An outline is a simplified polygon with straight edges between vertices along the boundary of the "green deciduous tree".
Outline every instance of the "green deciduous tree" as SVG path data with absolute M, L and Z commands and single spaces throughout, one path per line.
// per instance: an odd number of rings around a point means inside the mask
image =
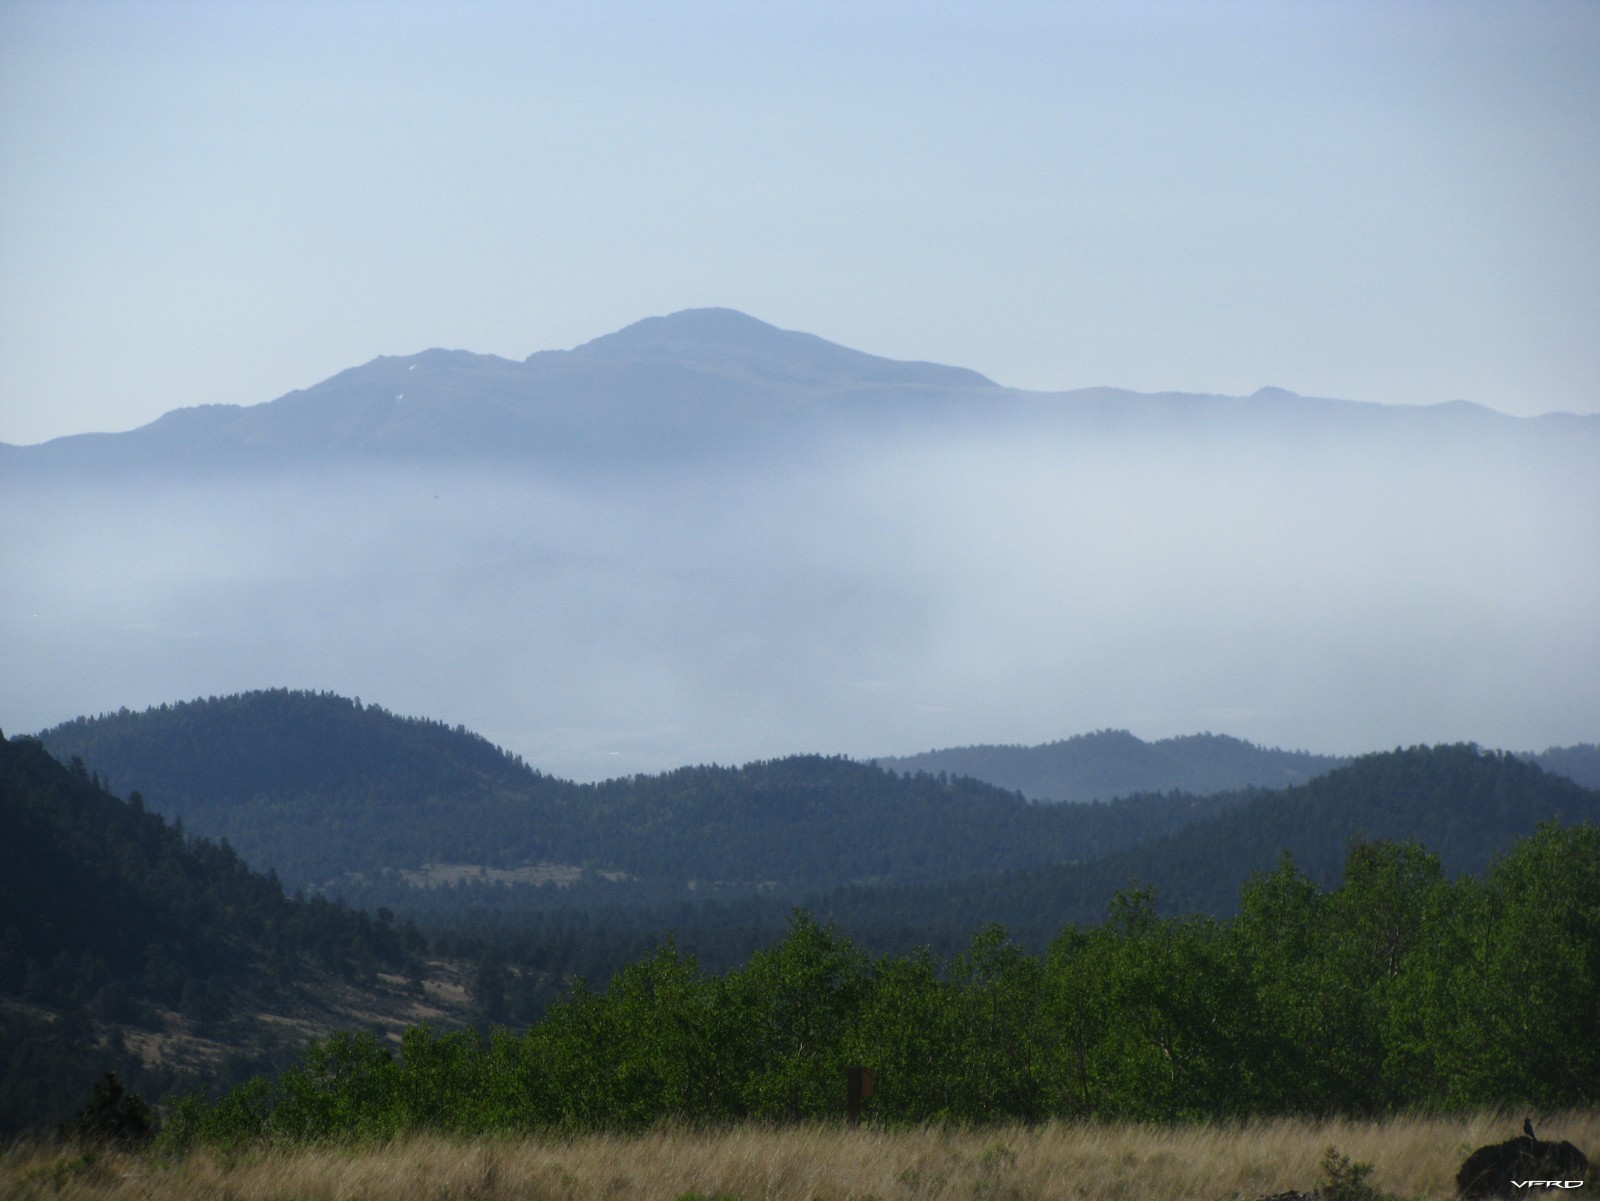
M 788 935 L 776 946 L 753 956 L 748 965 L 727 977 L 723 1025 L 731 1070 L 742 1077 L 741 1100 L 750 1115 L 771 1119 L 832 1116 L 841 1111 L 846 1064 L 846 1036 L 862 1011 L 869 985 L 867 956 L 832 929 L 819 925 L 806 911 L 795 911 Z
M 1600 1094 L 1600 934 L 1600 828 L 1590 825 L 1563 828 L 1546 825 L 1492 866 L 1484 883 L 1465 881 L 1456 888 L 1460 925 L 1448 945 L 1441 940 L 1431 950 L 1428 987 L 1417 987 L 1427 1000 L 1426 1041 L 1435 1048 L 1447 1100 L 1457 1104 L 1520 1102 L 1542 1107 L 1593 1104 Z

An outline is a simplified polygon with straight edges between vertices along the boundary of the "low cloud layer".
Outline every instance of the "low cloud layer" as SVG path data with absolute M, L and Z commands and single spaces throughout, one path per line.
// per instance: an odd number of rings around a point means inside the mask
M 578 779 L 811 750 L 867 756 L 978 742 L 1036 742 L 1115 725 L 1151 738 L 1210 730 L 1281 746 L 1342 753 L 1448 739 L 1527 749 L 1600 736 L 1600 495 L 1587 448 L 1547 439 L 1274 439 L 1241 432 L 1090 439 L 1015 429 L 829 439 L 743 458 L 556 475 L 532 465 L 372 466 L 253 473 L 207 482 L 79 482 L 4 488 L 0 634 L 4 729 L 14 734 L 84 713 L 268 686 L 323 688 L 475 729 L 549 771 Z

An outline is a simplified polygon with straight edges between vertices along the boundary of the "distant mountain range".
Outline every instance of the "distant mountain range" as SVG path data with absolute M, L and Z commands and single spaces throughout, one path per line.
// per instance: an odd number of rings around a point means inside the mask
M 966 776 L 1019 792 L 1036 801 L 1078 802 L 1173 790 L 1203 795 L 1252 787 L 1274 789 L 1301 783 L 1353 762 L 1351 757 L 1263 748 L 1230 736 L 1207 733 L 1146 742 L 1125 730 L 1102 730 L 1032 747 L 983 745 L 936 750 L 910 756 L 877 758 L 874 763 L 896 771 L 939 773 Z M 1600 789 L 1600 745 L 1584 744 L 1518 754 L 1553 774 L 1565 776 L 1589 788 Z
M 537 352 L 521 362 L 459 350 L 434 349 L 408 356 L 382 357 L 262 405 L 208 405 L 179 409 L 127 434 L 77 434 L 26 447 L 0 444 L 0 468 L 21 473 L 124 469 L 193 471 L 323 464 L 345 458 L 513 459 L 538 461 L 718 453 L 836 431 L 841 423 L 857 432 L 954 419 L 971 428 L 1014 428 L 1166 440 L 1244 428 L 1293 441 L 1381 429 L 1402 437 L 1434 439 L 1594 437 L 1600 418 L 1557 414 L 1533 420 L 1511 418 L 1461 401 L 1420 409 L 1307 398 L 1273 387 L 1242 397 L 1174 393 L 1150 395 L 1103 387 L 1056 393 L 1029 393 L 1006 388 L 967 368 L 886 359 L 774 326 L 729 309 L 697 309 L 641 321 L 571 350 Z
M 1585 631 L 1600 603 L 1600 416 L 1510 417 L 1464 403 L 1412 407 L 1312 398 L 1269 387 L 1242 397 L 1093 388 L 1049 393 L 1013 390 L 962 367 L 892 361 L 719 308 L 649 318 L 578 347 L 511 360 L 450 349 L 380 358 L 264 404 L 177 409 L 141 429 L 0 448 L 0 727 L 32 730 L 77 713 L 290 683 L 381 697 L 407 711 L 448 713 L 559 776 L 587 781 L 699 762 L 765 761 L 803 747 L 858 757 L 968 740 L 974 730 L 1227 729 L 1262 745 L 1344 748 L 1468 737 L 1516 747 L 1581 741 L 1600 729 L 1599 652 Z
M 1145 792 L 1181 791 L 1204 794 L 1254 787 L 1275 788 L 1301 783 L 1349 762 L 1349 758 L 1262 748 L 1232 737 L 1207 733 L 1146 743 L 1126 730 L 1103 730 L 1033 747 L 984 745 L 931 751 L 911 756 L 878 758 L 875 763 L 894 770 L 964 775 L 1017 791 L 1036 801 L 1082 802 Z

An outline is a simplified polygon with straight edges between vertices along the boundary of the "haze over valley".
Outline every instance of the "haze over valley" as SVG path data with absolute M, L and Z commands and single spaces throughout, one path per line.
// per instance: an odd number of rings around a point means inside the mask
M 512 361 L 443 350 L 369 363 L 266 405 L 181 410 L 139 430 L 0 449 L 4 729 L 34 729 L 82 714 L 261 687 L 321 687 L 468 726 L 546 770 L 579 780 L 808 751 L 867 757 L 982 742 L 1027 743 L 1113 726 L 1153 739 L 1215 730 L 1269 746 L 1344 754 L 1415 742 L 1465 740 L 1532 750 L 1591 739 L 1600 719 L 1600 416 L 1513 418 L 1464 404 L 1416 408 L 1309 399 L 1267 388 L 1250 397 L 1018 392 L 958 368 L 890 362 L 725 310 L 696 310 L 642 322 L 576 349 Z

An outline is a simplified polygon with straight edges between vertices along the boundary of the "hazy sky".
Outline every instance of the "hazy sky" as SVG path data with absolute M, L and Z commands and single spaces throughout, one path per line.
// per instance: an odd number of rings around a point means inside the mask
M 1600 5 L 1590 0 L 1287 3 L 582 3 L 95 3 L 5 0 L 0 6 L 0 441 L 31 442 L 70 432 L 132 428 L 180 405 L 261 402 L 376 356 L 441 345 L 511 356 L 577 344 L 648 315 L 718 304 L 879 354 L 959 363 L 1019 387 L 1249 392 L 1271 383 L 1309 394 L 1417 404 L 1465 397 L 1512 413 L 1600 410 Z

